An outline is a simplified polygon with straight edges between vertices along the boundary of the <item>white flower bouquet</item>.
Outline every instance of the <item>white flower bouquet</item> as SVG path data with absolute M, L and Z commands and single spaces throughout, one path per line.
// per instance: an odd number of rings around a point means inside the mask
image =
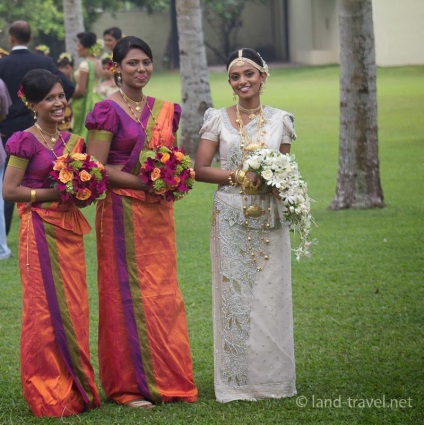
M 257 149 L 250 154 L 244 162 L 243 167 L 244 171 L 253 171 L 262 179 L 263 183 L 278 190 L 279 197 L 283 205 L 283 212 L 285 220 L 289 225 L 292 231 L 299 234 L 300 240 L 299 248 L 293 249 L 298 262 L 301 256 L 310 256 L 310 250 L 312 243 L 309 239 L 309 236 L 313 219 L 310 210 L 310 206 L 311 200 L 308 195 L 307 186 L 306 182 L 301 178 L 294 155 L 283 154 L 278 151 L 267 149 Z

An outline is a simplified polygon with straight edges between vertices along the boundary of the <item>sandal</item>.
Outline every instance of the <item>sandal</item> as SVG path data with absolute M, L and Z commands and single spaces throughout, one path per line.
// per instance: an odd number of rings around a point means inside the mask
M 144 409 L 150 409 L 155 407 L 152 403 L 146 400 L 142 399 L 135 399 L 137 400 L 133 400 L 126 403 L 124 404 L 126 405 L 133 408 Z

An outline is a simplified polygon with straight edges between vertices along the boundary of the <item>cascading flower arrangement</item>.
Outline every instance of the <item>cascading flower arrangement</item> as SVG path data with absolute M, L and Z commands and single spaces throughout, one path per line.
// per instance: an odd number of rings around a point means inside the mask
M 247 171 L 253 171 L 261 178 L 266 185 L 277 189 L 280 198 L 283 205 L 283 212 L 285 221 L 289 224 L 291 230 L 299 235 L 300 239 L 300 243 L 299 247 L 293 250 L 299 262 L 300 256 L 310 256 L 310 250 L 312 243 L 309 238 L 312 223 L 314 222 L 310 209 L 311 200 L 308 195 L 307 185 L 301 176 L 294 155 L 284 154 L 278 151 L 267 149 L 259 149 L 254 151 L 248 156 L 244 162 L 243 169 Z
M 143 183 L 147 185 L 147 190 L 152 193 L 163 196 L 168 201 L 175 201 L 184 197 L 193 186 L 195 176 L 190 157 L 185 154 L 184 150 L 176 147 L 167 148 L 163 146 L 154 151 L 142 151 L 140 155 L 140 162 L 141 166 L 139 176 Z
M 58 157 L 50 174 L 52 182 L 51 186 L 60 192 L 62 202 L 73 202 L 77 207 L 82 208 L 91 204 L 95 201 L 102 198 L 106 190 L 107 180 L 107 176 L 104 167 L 94 156 L 83 153 L 70 153 Z

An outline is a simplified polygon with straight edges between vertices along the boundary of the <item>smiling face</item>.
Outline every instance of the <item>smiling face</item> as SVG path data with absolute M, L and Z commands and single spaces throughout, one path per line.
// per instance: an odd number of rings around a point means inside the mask
M 261 83 L 265 81 L 265 75 L 262 75 L 259 70 L 246 61 L 241 67 L 235 64 L 229 69 L 229 82 L 235 94 L 238 95 L 240 100 L 250 100 L 259 97 L 259 92 L 261 87 Z
M 67 105 L 65 94 L 62 86 L 58 81 L 52 88 L 46 96 L 39 102 L 35 104 L 31 105 L 33 110 L 37 111 L 38 121 L 43 128 L 43 124 L 47 126 L 58 123 L 63 121 L 65 109 Z
M 126 88 L 134 90 L 135 89 L 141 89 L 146 86 L 149 81 L 153 71 L 153 65 L 152 61 L 145 52 L 140 49 L 135 48 L 130 50 L 129 51 L 122 61 L 117 70 L 121 73 L 122 81 L 122 89 L 125 90 Z

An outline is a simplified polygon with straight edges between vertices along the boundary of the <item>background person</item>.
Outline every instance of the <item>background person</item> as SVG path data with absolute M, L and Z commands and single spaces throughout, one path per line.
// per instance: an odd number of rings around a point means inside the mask
M 83 59 L 74 73 L 74 78 L 76 83 L 76 87 L 72 99 L 71 105 L 73 117 L 73 132 L 81 136 L 86 140 L 88 137 L 88 132 L 85 127 L 85 120 L 87 115 L 93 108 L 96 102 L 101 99 L 98 93 L 98 87 L 103 70 L 101 61 L 96 57 L 100 52 L 100 47 L 97 42 L 97 36 L 92 32 L 84 32 L 76 35 L 78 39 L 76 49 L 79 56 Z
M 3 195 L 7 201 L 18 202 L 18 210 L 21 220 L 19 235 L 19 263 L 23 300 L 21 346 L 21 379 L 23 395 L 34 415 L 60 417 L 80 413 L 89 408 L 100 406 L 100 401 L 89 354 L 89 315 L 83 237 L 91 228 L 75 204 L 59 202 L 59 191 L 50 187 L 49 174 L 56 159 L 62 155 L 71 152 L 81 152 L 85 149 L 84 139 L 66 132 L 58 132 L 57 125 L 63 118 L 66 105 L 66 99 L 61 80 L 46 70 L 31 70 L 22 81 L 22 93 L 28 106 L 37 117 L 36 122 L 24 131 L 20 131 L 11 136 L 6 146 L 10 159 L 4 176 Z
M 290 151 L 291 141 L 296 138 L 292 115 L 285 111 L 262 105 L 260 96 L 268 75 L 267 65 L 256 51 L 244 48 L 232 53 L 227 62 L 228 80 L 234 95 L 238 97 L 238 103 L 227 108 L 217 109 L 210 108 L 205 112 L 204 123 L 200 131 L 201 138 L 195 162 L 196 180 L 217 184 L 219 189 L 215 192 L 210 246 L 211 252 L 213 300 L 215 393 L 218 402 L 288 397 L 296 394 L 291 287 L 291 253 L 289 227 L 284 222 L 281 202 L 260 181 L 255 173 L 242 170 L 244 160 L 253 149 L 267 148 L 286 153 Z M 213 158 L 219 150 L 221 168 L 212 167 Z
M 4 169 L 5 169 L 6 161 L 7 156 L 0 137 L 0 260 L 9 259 L 12 255 L 12 253 L 8 246 L 7 242 L 5 221 L 4 212 L 4 202 L 3 198 L 1 194 L 2 190 Z M 0 122 L 4 120 L 12 103 L 7 89 L 3 81 L 0 78 Z
M 88 151 L 106 165 L 110 184 L 106 198 L 98 203 L 96 216 L 99 302 L 99 356 L 100 380 L 107 397 L 115 402 L 137 408 L 151 408 L 154 403 L 178 401 L 193 402 L 197 400 L 197 390 L 193 379 L 192 364 L 184 303 L 177 279 L 175 228 L 173 203 L 165 201 L 162 197 L 148 193 L 138 174 L 140 169 L 139 156 L 143 150 L 151 150 L 161 146 L 173 147 L 182 109 L 177 104 L 145 96 L 144 90 L 153 72 L 153 57 L 150 47 L 138 37 L 124 37 L 116 45 L 112 54 L 119 91 L 97 104 L 87 118 L 86 125 L 90 132 Z
M 111 52 L 112 52 L 116 44 L 122 37 L 122 32 L 120 28 L 116 27 L 112 27 L 107 29 L 103 32 L 103 36 L 104 44 L 105 48 Z

